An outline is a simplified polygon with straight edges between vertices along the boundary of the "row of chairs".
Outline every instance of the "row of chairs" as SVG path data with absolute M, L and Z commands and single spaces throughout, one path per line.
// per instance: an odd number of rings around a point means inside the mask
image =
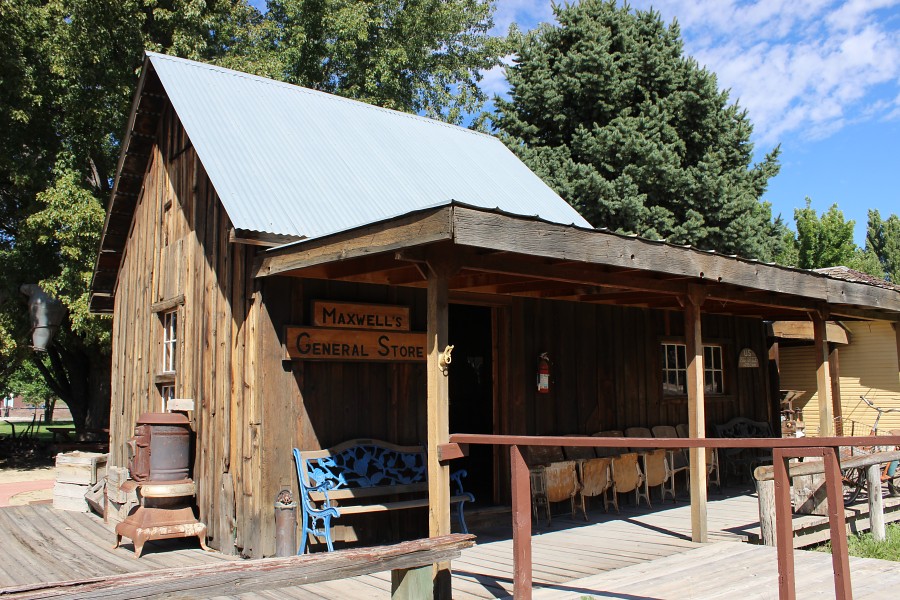
M 606 511 L 611 503 L 618 513 L 618 494 L 634 491 L 637 506 L 643 498 L 651 507 L 649 488 L 660 486 L 662 501 L 669 495 L 675 501 L 675 475 L 680 472 L 688 473 L 687 452 L 682 450 L 654 450 L 630 449 L 626 447 L 606 448 L 530 446 L 525 460 L 529 464 L 533 515 L 538 521 L 541 506 L 546 510 L 548 526 L 551 520 L 550 504 L 568 500 L 571 505 L 572 517 L 576 515 L 576 500 L 580 499 L 582 513 L 587 521 L 586 505 L 588 497 L 602 497 Z M 628 428 L 624 432 L 615 430 L 597 432 L 591 435 L 598 437 L 687 437 L 687 426 L 659 426 L 652 428 Z M 707 449 L 707 480 L 720 486 L 717 455 L 713 449 Z

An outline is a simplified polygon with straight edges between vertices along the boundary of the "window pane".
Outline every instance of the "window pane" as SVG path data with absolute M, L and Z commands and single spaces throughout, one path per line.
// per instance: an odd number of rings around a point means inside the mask
M 678 358 L 678 369 L 686 369 L 686 347 L 680 344 L 676 346 L 677 350 Z
M 716 387 L 715 390 L 718 393 L 724 393 L 723 374 L 720 370 L 714 374 Z

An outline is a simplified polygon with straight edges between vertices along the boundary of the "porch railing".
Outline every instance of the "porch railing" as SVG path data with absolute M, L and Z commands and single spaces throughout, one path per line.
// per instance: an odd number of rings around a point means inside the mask
M 508 446 L 510 450 L 512 508 L 514 583 L 513 593 L 516 600 L 529 600 L 532 596 L 531 524 L 531 495 L 528 468 L 521 449 L 528 446 L 550 446 L 616 448 L 624 446 L 644 449 L 725 448 L 772 449 L 775 468 L 777 548 L 780 600 L 791 600 L 795 598 L 794 570 L 788 460 L 795 457 L 817 456 L 824 459 L 831 534 L 835 593 L 839 600 L 852 599 L 844 506 L 841 481 L 839 447 L 855 446 L 900 445 L 900 436 L 795 438 L 623 438 L 495 435 L 479 434 L 452 434 L 447 445 L 441 448 L 443 456 L 462 456 L 461 446 L 474 444 Z

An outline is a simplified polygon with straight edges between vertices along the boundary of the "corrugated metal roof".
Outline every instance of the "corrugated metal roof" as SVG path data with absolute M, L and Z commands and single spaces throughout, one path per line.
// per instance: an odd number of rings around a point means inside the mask
M 456 202 L 590 228 L 590 224 L 531 171 L 496 138 L 456 126 L 198 62 L 148 52 L 150 60 L 235 228 L 270 233 L 316 237 L 420 210 Z

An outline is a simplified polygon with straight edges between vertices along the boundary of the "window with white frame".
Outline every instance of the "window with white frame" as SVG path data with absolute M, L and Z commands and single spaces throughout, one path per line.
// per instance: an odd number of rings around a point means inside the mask
M 172 373 L 176 372 L 177 341 L 177 310 L 173 310 L 162 315 L 163 325 L 162 371 L 165 373 Z
M 662 342 L 661 349 L 662 385 L 664 395 L 687 395 L 687 372 L 686 345 L 681 343 Z M 725 390 L 725 383 L 722 347 L 715 345 L 704 345 L 704 391 L 708 394 L 723 394 Z
M 160 388 L 162 404 L 161 411 L 164 412 L 168 410 L 169 401 L 175 398 L 175 385 L 161 385 Z

